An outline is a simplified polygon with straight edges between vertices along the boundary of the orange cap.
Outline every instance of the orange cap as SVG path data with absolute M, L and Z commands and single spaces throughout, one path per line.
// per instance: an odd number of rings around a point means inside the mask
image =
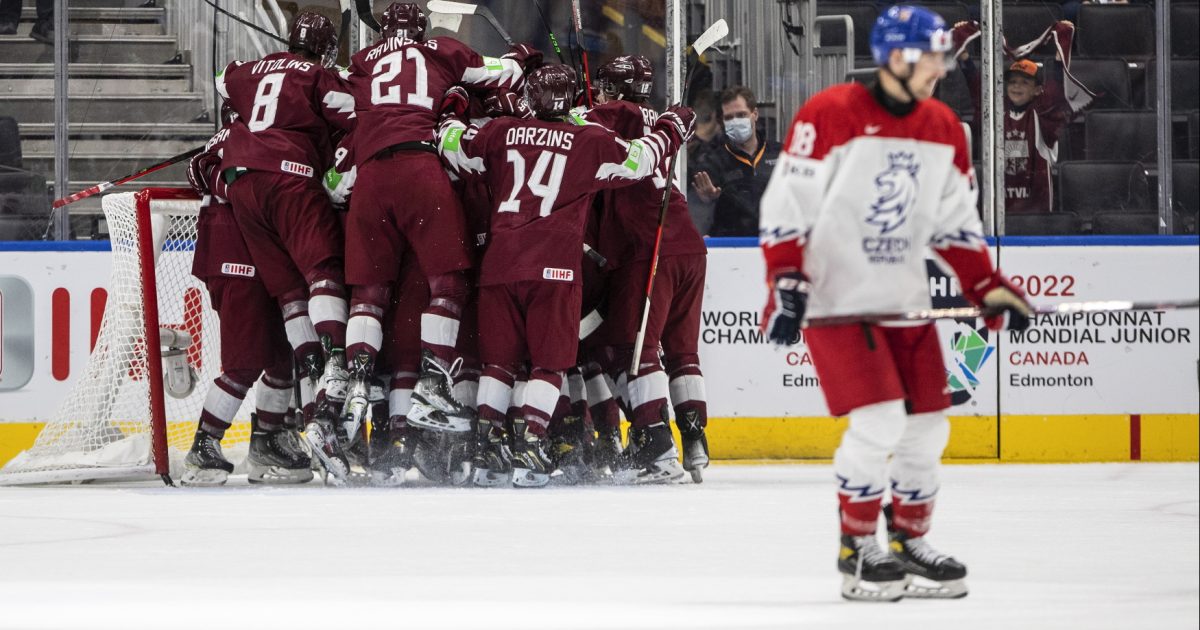
M 1019 73 L 1037 81 L 1039 78 L 1039 68 L 1036 63 L 1028 59 L 1022 59 L 1013 63 L 1008 69 L 1006 75 L 1010 73 Z

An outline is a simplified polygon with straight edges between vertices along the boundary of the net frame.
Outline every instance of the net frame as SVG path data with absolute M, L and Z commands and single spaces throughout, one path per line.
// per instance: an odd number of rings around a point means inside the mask
M 106 195 L 102 203 L 111 232 L 112 264 L 108 286 L 109 294 L 100 329 L 83 374 L 64 399 L 56 415 L 43 427 L 33 446 L 0 468 L 0 486 L 102 480 L 170 479 L 171 473 L 178 474 L 212 380 L 220 373 L 219 321 L 202 283 L 190 274 L 201 199 L 189 188 L 146 188 L 139 191 Z M 178 337 L 186 339 L 189 347 L 181 348 L 194 375 L 194 388 L 185 396 L 168 397 L 164 385 L 163 342 Z M 240 410 L 224 441 L 239 450 L 247 447 L 249 435 L 248 413 Z M 190 318 L 196 318 L 196 336 L 162 324 L 163 307 L 180 318 L 186 328 Z M 180 307 L 166 306 L 172 292 L 181 292 Z M 253 388 L 240 409 L 254 409 Z M 159 331 L 159 343 L 146 343 L 148 331 Z M 232 462 L 236 454 L 226 451 Z

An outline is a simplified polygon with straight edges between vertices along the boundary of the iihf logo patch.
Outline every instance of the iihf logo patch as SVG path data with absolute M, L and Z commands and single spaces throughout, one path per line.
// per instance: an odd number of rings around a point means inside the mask
M 871 214 L 866 218 L 866 222 L 879 228 L 881 235 L 886 235 L 900 227 L 905 221 L 909 212 L 916 202 L 918 194 L 918 182 L 916 176 L 919 170 L 914 154 L 909 152 L 888 153 L 888 168 L 874 178 L 878 196 L 871 206 Z

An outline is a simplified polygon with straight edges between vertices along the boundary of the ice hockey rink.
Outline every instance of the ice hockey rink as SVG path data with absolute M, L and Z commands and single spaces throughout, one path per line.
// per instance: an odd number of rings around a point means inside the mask
M 494 628 L 712 628 L 748 630 L 774 628 L 1084 628 L 1088 629 L 1195 628 L 1200 624 L 1200 465 L 1144 464 L 954 465 L 946 467 L 932 542 L 969 564 L 971 594 L 963 600 L 853 603 L 840 599 L 836 555 L 836 502 L 829 465 L 716 465 L 703 484 L 666 487 L 586 487 L 527 490 L 450 489 L 420 483 L 394 490 L 250 487 L 236 476 L 226 488 L 197 490 L 154 484 L 0 488 L 0 628 Z

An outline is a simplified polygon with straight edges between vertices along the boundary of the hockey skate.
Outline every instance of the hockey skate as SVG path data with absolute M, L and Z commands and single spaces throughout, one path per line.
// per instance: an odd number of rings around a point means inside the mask
M 630 446 L 623 455 L 614 474 L 614 482 L 622 485 L 635 484 L 665 483 L 680 479 L 685 473 L 678 460 L 678 452 L 669 428 L 665 423 L 659 422 L 639 431 L 630 430 L 632 439 Z
M 472 461 L 472 483 L 479 487 L 494 487 L 509 484 L 512 471 L 512 462 L 513 454 L 509 442 L 507 432 L 502 428 L 480 420 L 481 426 L 477 428 L 478 442 Z
M 422 369 L 419 379 L 411 397 L 412 405 L 407 417 L 409 424 L 434 431 L 457 432 L 469 432 L 476 413 L 471 408 L 458 402 L 453 395 L 453 373 L 462 360 L 458 360 L 448 369 L 443 367 L 428 349 L 423 350 Z
M 935 599 L 953 599 L 965 597 L 968 593 L 966 584 L 967 568 L 954 558 L 939 552 L 932 548 L 924 537 L 910 537 L 903 532 L 892 528 L 892 515 L 891 504 L 883 508 L 889 528 L 889 549 L 893 558 L 908 574 L 904 587 L 904 596 L 912 598 Z
M 185 458 L 185 470 L 181 480 L 181 485 L 195 487 L 211 487 L 225 484 L 229 475 L 235 467 L 224 457 L 219 440 L 199 429 L 195 435 L 193 444 Z
M 550 475 L 553 471 L 553 463 L 545 451 L 545 440 L 529 430 L 526 423 L 522 420 L 516 420 L 514 424 L 513 447 L 513 463 L 512 482 L 514 487 L 543 487 L 549 483 Z
M 373 362 L 369 354 L 360 351 L 354 358 L 348 373 L 348 382 L 339 420 L 343 432 L 352 442 L 359 433 L 359 428 L 367 417 L 370 405 L 383 397 L 382 386 L 373 379 Z
M 676 422 L 681 434 L 683 457 L 683 467 L 690 475 L 694 483 L 703 483 L 703 470 L 709 466 L 709 452 L 705 428 L 701 425 L 698 413 L 694 410 L 684 411 L 683 417 L 677 417 Z
M 348 461 L 342 449 L 340 441 L 332 422 L 324 418 L 318 418 L 307 425 L 304 436 L 316 458 L 320 463 L 325 472 L 325 484 L 340 487 L 348 484 L 350 471 Z
M 575 485 L 583 483 L 595 483 L 596 475 L 593 466 L 595 455 L 595 445 L 589 434 L 594 435 L 590 428 L 584 427 L 584 419 L 577 416 L 568 416 L 563 419 L 564 433 L 551 439 L 549 454 L 557 472 L 553 477 L 553 482 L 565 485 Z
M 619 428 L 601 429 L 597 431 L 596 447 L 593 462 L 595 476 L 599 479 L 611 478 L 617 469 L 623 450 L 621 434 Z
M 252 414 L 252 431 L 248 454 L 246 460 L 248 482 L 254 484 L 258 483 L 271 484 L 293 484 L 306 483 L 313 478 L 311 457 L 296 443 L 290 430 L 284 427 L 274 431 L 263 431 L 257 428 L 257 415 Z
M 906 574 L 904 569 L 893 557 L 880 547 L 875 535 L 855 536 L 842 534 L 838 563 L 838 570 L 843 574 L 842 597 L 848 600 L 876 602 L 898 602 L 905 594 Z
M 413 445 L 407 431 L 399 428 L 389 429 L 381 427 L 372 431 L 370 442 L 370 459 L 371 485 L 378 487 L 396 487 L 404 484 L 407 471 L 414 466 L 413 457 Z

